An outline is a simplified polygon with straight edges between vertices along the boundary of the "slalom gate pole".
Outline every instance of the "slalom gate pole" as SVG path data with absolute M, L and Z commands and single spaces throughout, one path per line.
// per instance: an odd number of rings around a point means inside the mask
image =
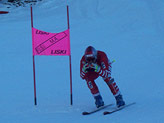
M 71 62 L 71 47 L 70 49 L 69 61 L 70 73 L 70 104 L 73 105 L 73 98 L 72 85 L 72 69 L 71 65 L 72 67 Z M 69 7 L 67 4 L 67 21 L 68 29 L 70 29 L 69 18 Z M 70 35 L 70 34 L 69 33 L 69 35 Z M 70 38 L 70 37 L 69 36 L 69 38 Z
M 37 105 L 36 91 L 36 84 L 35 71 L 35 57 L 33 53 L 33 72 L 34 86 L 34 104 Z M 33 43 L 33 28 L 32 30 L 33 26 L 33 15 L 32 4 L 31 6 L 31 22 L 32 36 L 32 45 Z M 31 46 L 33 47 L 33 45 Z M 34 48 L 32 48 L 32 49 L 33 49 Z

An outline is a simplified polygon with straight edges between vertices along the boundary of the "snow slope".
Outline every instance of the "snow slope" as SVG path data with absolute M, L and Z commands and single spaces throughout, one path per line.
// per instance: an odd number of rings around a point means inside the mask
M 66 5 L 69 4 L 70 14 L 70 26 L 72 62 L 73 92 L 73 106 L 70 106 L 69 69 L 68 56 L 35 56 L 36 65 L 37 99 L 38 105 L 34 107 L 33 92 L 33 81 L 31 27 L 30 18 L 30 7 L 9 8 L 10 13 L 6 15 L 0 15 L 0 66 L 0 123 L 27 123 L 31 122 L 42 123 L 58 123 L 69 122 L 74 123 L 93 122 L 97 123 L 102 122 L 123 123 L 155 123 L 153 122 L 163 123 L 164 98 L 163 93 L 164 80 L 163 76 L 164 70 L 164 41 L 164 1 L 162 0 L 113 0 L 72 0 L 68 1 L 60 0 L 47 0 L 37 4 L 34 8 L 34 27 L 49 32 L 59 32 L 67 29 Z M 88 116 L 82 116 L 81 112 L 85 110 L 91 110 L 95 107 L 93 98 L 88 89 L 85 82 L 81 79 L 79 75 L 80 59 L 83 54 L 85 49 L 88 45 L 92 45 L 97 49 L 105 51 L 111 60 L 114 59 L 117 61 L 113 64 L 113 70 L 112 75 L 116 80 L 127 103 L 135 101 L 137 104 L 121 111 L 107 116 L 103 116 L 101 111 L 95 114 Z M 114 98 L 101 77 L 96 80 L 101 93 L 106 104 L 115 102 Z M 4 6 L 0 9 L 6 9 Z

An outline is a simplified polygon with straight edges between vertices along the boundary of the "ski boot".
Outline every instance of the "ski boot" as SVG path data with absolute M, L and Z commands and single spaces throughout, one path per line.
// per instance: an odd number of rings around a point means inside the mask
M 121 94 L 119 94 L 119 95 L 115 97 L 117 106 L 118 108 L 125 105 L 125 103 L 123 99 Z
M 104 106 L 104 101 L 102 99 L 101 95 L 97 95 L 99 96 L 94 96 L 96 107 L 99 108 L 99 107 Z

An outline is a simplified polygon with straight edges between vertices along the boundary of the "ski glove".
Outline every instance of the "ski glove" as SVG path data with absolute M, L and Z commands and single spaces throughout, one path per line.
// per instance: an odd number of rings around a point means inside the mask
M 90 68 L 94 69 L 95 72 L 100 72 L 101 68 L 100 66 L 95 63 L 91 63 L 90 66 Z
M 87 73 L 89 68 L 89 64 L 87 63 L 83 66 L 82 71 L 85 73 Z

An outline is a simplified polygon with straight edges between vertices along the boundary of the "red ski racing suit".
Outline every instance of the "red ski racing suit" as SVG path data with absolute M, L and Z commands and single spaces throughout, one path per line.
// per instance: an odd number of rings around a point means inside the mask
M 120 94 L 119 89 L 115 82 L 113 78 L 111 78 L 111 68 L 112 68 L 111 64 L 112 64 L 108 59 L 106 54 L 105 53 L 101 51 L 97 51 L 97 57 L 96 64 L 101 67 L 100 68 L 99 72 L 95 72 L 94 70 L 89 70 L 89 68 L 87 72 L 84 72 L 83 70 L 83 66 L 87 64 L 88 64 L 86 60 L 85 61 L 85 57 L 84 54 L 80 62 L 80 75 L 82 79 L 86 80 L 88 87 L 93 95 L 94 96 L 100 95 L 99 94 L 99 90 L 95 82 L 96 79 L 100 76 L 102 77 L 107 84 L 111 91 L 114 96 L 116 96 Z

